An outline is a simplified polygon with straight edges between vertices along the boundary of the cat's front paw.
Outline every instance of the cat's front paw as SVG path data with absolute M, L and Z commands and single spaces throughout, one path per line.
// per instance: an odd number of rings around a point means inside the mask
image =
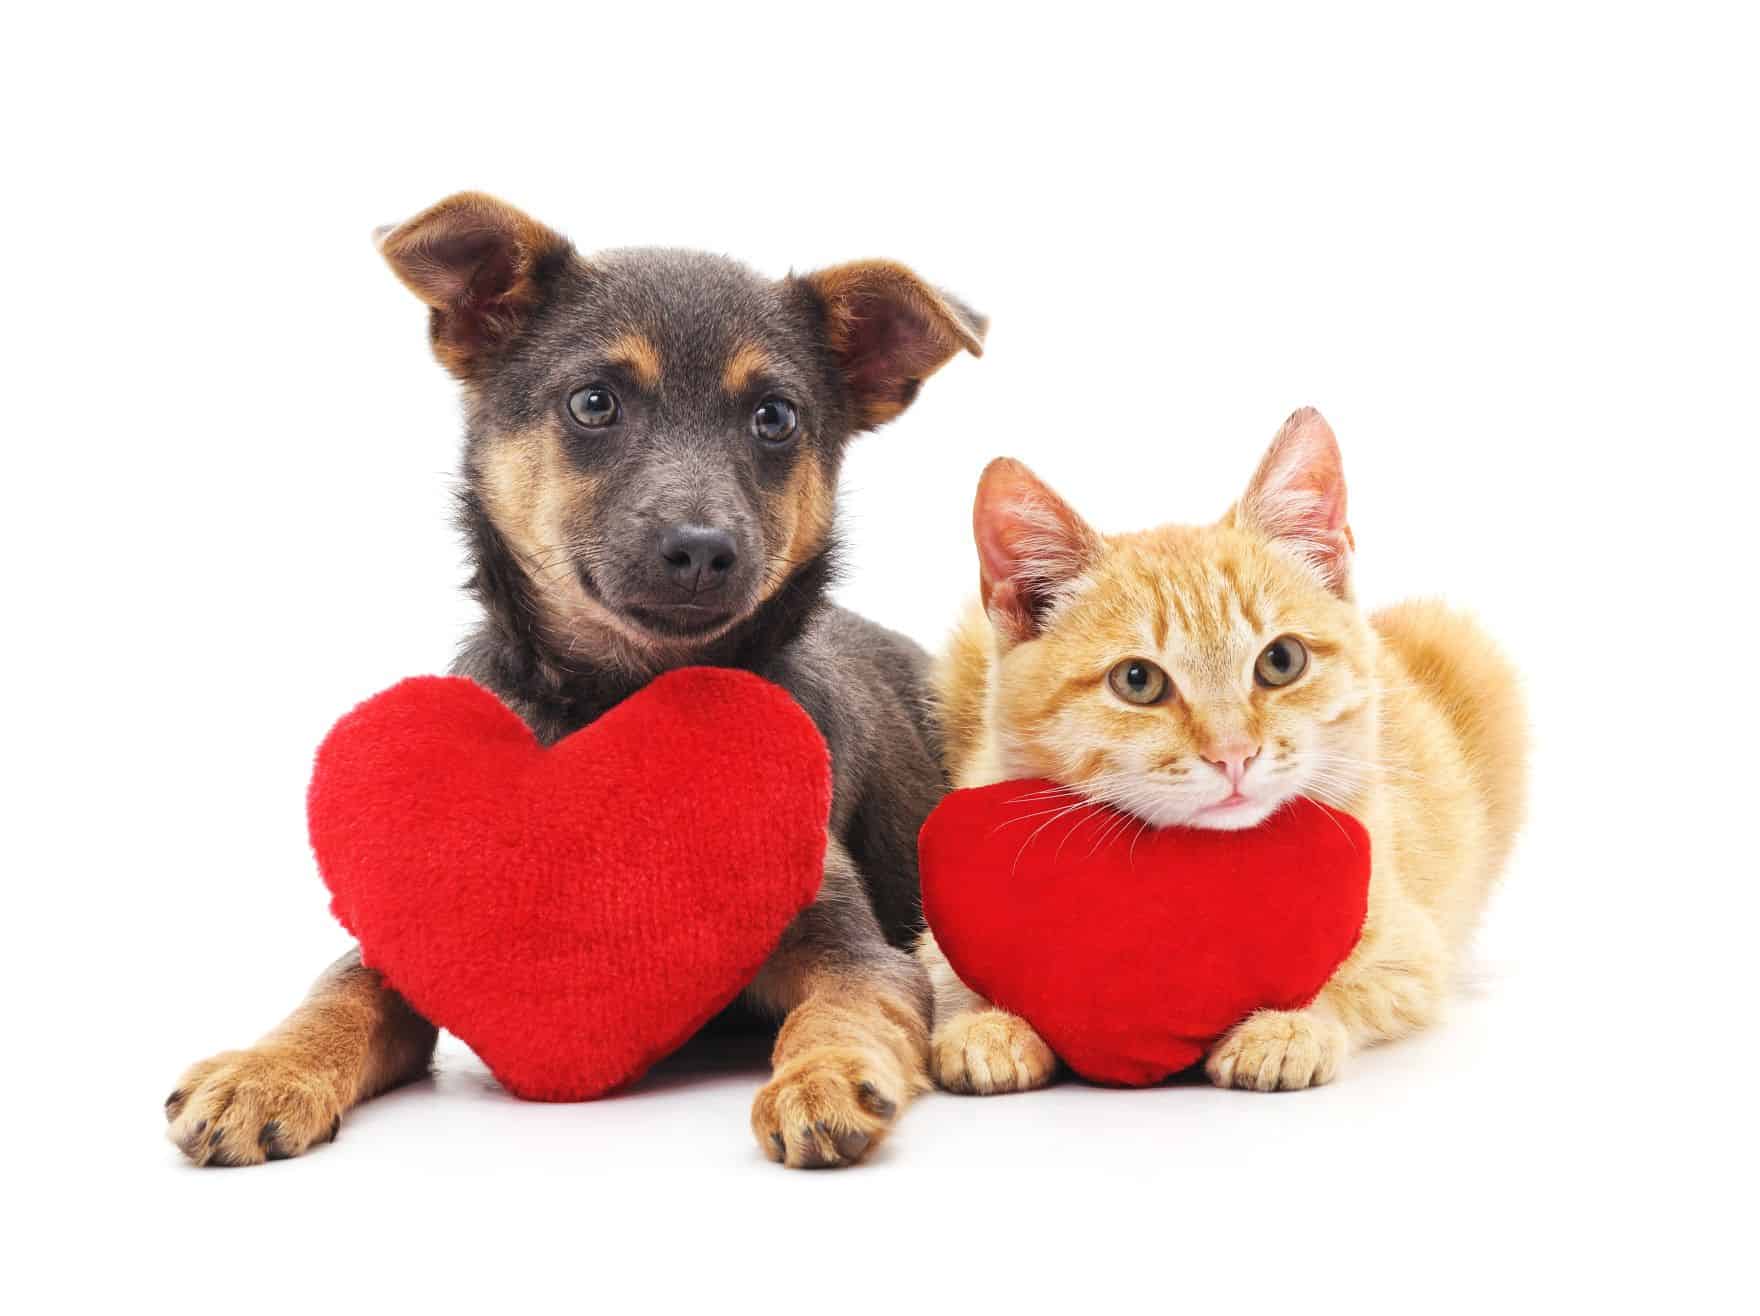
M 1057 1058 L 1028 1022 L 999 1008 L 962 1012 L 934 1030 L 931 1047 L 931 1070 L 938 1085 L 951 1092 L 986 1095 L 1028 1090 L 1044 1086 L 1055 1073 Z
M 1288 1011 L 1261 1010 L 1249 1017 L 1224 1037 L 1209 1054 L 1205 1064 L 1206 1073 L 1215 1086 L 1261 1091 L 1296 1090 L 1327 1083 L 1334 1078 L 1349 1046 L 1345 1027 L 1329 1015 L 1308 1010 Z

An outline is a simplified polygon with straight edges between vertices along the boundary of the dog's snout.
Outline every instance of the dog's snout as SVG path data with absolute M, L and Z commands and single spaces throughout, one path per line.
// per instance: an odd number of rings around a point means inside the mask
M 685 524 L 671 527 L 661 534 L 659 551 L 669 578 L 677 585 L 695 594 L 723 585 L 738 559 L 734 536 L 723 530 L 696 525 Z

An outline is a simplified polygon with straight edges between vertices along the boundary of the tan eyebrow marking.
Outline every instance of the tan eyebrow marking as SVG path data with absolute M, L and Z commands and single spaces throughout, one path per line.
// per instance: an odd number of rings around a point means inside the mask
M 628 368 L 645 388 L 652 390 L 657 389 L 660 383 L 662 371 L 661 357 L 653 342 L 642 333 L 632 331 L 624 334 L 612 342 L 606 349 L 606 357 L 610 361 Z
M 723 391 L 732 396 L 737 396 L 745 391 L 756 377 L 775 371 L 775 362 L 760 348 L 749 341 L 740 343 L 728 358 L 722 374 L 721 383 Z

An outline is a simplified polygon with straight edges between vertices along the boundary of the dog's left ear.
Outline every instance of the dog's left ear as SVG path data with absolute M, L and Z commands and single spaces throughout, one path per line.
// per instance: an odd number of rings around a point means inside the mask
M 448 197 L 406 222 L 374 231 L 379 249 L 399 279 L 431 309 L 430 337 L 436 357 L 455 375 L 468 378 L 476 365 L 513 338 L 542 301 L 549 274 L 558 268 L 571 250 L 567 239 L 513 207 L 484 193 L 464 192 Z
M 896 262 L 873 260 L 835 266 L 798 278 L 822 310 L 825 337 L 853 398 L 857 428 L 869 430 L 894 418 L 912 402 L 922 382 L 962 349 L 981 357 L 988 320 L 950 295 L 931 286 L 906 267 Z

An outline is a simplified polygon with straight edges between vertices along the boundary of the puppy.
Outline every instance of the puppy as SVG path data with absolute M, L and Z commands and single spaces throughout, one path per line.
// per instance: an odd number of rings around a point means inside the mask
M 867 260 L 773 282 L 721 257 L 671 250 L 620 250 L 585 257 L 554 231 L 485 194 L 461 194 L 375 236 L 394 273 L 428 307 L 431 348 L 462 386 L 466 428 L 460 519 L 475 566 L 469 587 L 484 613 L 452 669 L 489 687 L 548 744 L 584 726 L 664 670 L 697 663 L 748 669 L 787 688 L 814 719 L 833 751 L 834 795 L 821 897 L 794 921 L 743 999 L 780 1021 L 771 1079 L 756 1095 L 750 1125 L 763 1152 L 791 1168 L 855 1163 L 880 1142 L 926 1081 L 930 994 L 923 968 L 905 951 L 919 930 L 915 836 L 945 787 L 937 733 L 928 717 L 927 656 L 910 641 L 827 602 L 835 562 L 834 499 L 841 459 L 848 440 L 903 413 L 925 379 L 963 349 L 979 356 L 986 321 L 898 264 Z M 351 1106 L 427 1071 L 437 1032 L 352 952 L 321 977 L 299 1009 L 252 1048 L 220 1054 L 187 1070 L 166 1102 L 170 1138 L 199 1165 L 243 1165 L 295 1155 L 333 1137 Z

